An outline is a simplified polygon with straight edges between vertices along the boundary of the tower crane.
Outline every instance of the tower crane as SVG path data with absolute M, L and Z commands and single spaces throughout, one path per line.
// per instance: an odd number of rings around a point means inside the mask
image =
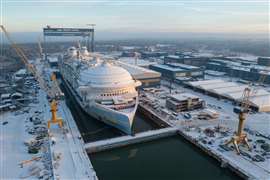
M 41 44 L 41 38 L 39 38 L 38 41 L 38 46 L 40 58 L 42 59 L 43 55 L 43 50 Z
M 257 94 L 258 88 L 251 88 L 250 84 L 249 86 L 245 88 L 243 92 L 242 97 L 240 104 L 240 107 L 235 107 L 234 110 L 235 113 L 238 114 L 239 123 L 238 124 L 238 128 L 236 134 L 225 144 L 227 145 L 232 143 L 237 152 L 238 156 L 240 154 L 239 145 L 240 144 L 246 145 L 250 151 L 252 149 L 248 143 L 248 141 L 247 134 L 243 132 L 244 124 L 245 121 L 247 116 L 250 111 L 250 97 Z M 266 75 L 264 74 L 262 74 L 259 79 L 258 82 L 260 86 L 264 81 L 266 77 Z
M 230 144 L 232 143 L 237 152 L 237 154 L 240 154 L 239 145 L 239 144 L 243 144 L 247 146 L 249 149 L 251 148 L 248 143 L 247 134 L 245 133 L 243 133 L 244 122 L 249 111 L 249 100 L 251 91 L 252 90 L 248 87 L 244 89 L 242 97 L 241 106 L 239 107 L 235 107 L 234 110 L 235 113 L 238 114 L 239 123 L 238 124 L 238 129 L 236 133 L 231 139 L 231 140 L 226 143 L 226 145 Z
M 12 47 L 23 62 L 25 65 L 28 71 L 33 74 L 33 75 L 38 82 L 41 88 L 47 93 L 48 97 L 52 100 L 51 103 L 51 110 L 52 116 L 51 120 L 48 121 L 48 126 L 49 128 L 51 123 L 58 124 L 61 128 L 62 126 L 62 118 L 58 118 L 57 115 L 57 100 L 61 92 L 59 87 L 56 82 L 56 78 L 55 74 L 52 74 L 51 81 L 52 79 L 52 86 L 49 86 L 49 85 L 44 79 L 40 73 L 36 68 L 36 67 L 29 63 L 29 61 L 27 57 L 24 53 L 22 49 L 14 42 L 7 31 L 3 25 L 0 25 L 0 29 L 2 29 L 7 39 L 10 43 Z

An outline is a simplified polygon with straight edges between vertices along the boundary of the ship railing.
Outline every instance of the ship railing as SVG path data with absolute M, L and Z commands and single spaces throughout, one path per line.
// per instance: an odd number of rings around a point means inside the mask
M 125 109 L 133 107 L 137 104 L 136 103 L 134 100 L 134 102 L 121 104 L 122 105 L 114 105 L 116 104 L 112 105 L 107 105 L 107 107 L 117 110 Z

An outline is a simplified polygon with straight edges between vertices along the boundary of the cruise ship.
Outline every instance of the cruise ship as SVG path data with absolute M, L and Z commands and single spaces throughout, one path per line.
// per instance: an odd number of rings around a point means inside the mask
M 65 83 L 68 88 L 71 92 L 82 109 L 91 116 L 101 121 L 118 129 L 127 134 L 132 134 L 132 127 L 135 114 L 138 104 L 138 93 L 136 88 L 142 84 L 140 82 L 133 79 L 129 72 L 107 60 L 101 60 L 92 54 L 88 52 L 86 47 L 76 48 L 71 46 L 66 53 L 59 57 L 59 69 Z

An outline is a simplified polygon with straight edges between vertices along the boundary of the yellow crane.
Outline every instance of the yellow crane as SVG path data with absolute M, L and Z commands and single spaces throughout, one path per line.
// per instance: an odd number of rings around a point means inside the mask
M 59 86 L 57 85 L 56 78 L 55 74 L 53 73 L 51 78 L 52 82 L 53 82 L 51 88 L 42 77 L 42 76 L 36 68 L 31 64 L 29 62 L 27 57 L 22 50 L 12 39 L 7 31 L 3 25 L 0 25 L 0 27 L 4 33 L 11 45 L 17 54 L 21 59 L 30 73 L 32 73 L 37 81 L 38 81 L 41 88 L 46 91 L 48 95 L 51 100 L 51 110 L 52 116 L 51 120 L 48 121 L 48 126 L 49 128 L 51 123 L 56 124 L 58 124 L 61 128 L 63 124 L 62 122 L 62 118 L 58 118 L 57 115 L 57 102 L 56 100 L 59 96 L 61 91 L 60 90 Z
M 252 149 L 248 143 L 248 141 L 247 134 L 243 132 L 244 124 L 245 121 L 248 114 L 250 110 L 250 97 L 254 95 L 256 95 L 258 89 L 257 88 L 253 88 L 252 90 L 251 86 L 248 86 L 248 87 L 244 89 L 241 102 L 240 103 L 240 107 L 235 107 L 234 110 L 235 113 L 238 114 L 239 123 L 238 124 L 238 128 L 236 134 L 225 144 L 227 145 L 232 143 L 237 152 L 237 154 L 240 154 L 239 145 L 240 144 L 246 145 L 250 151 Z M 259 85 L 263 84 L 264 81 L 267 75 L 263 74 L 259 77 L 258 83 Z
M 239 145 L 239 144 L 243 144 L 247 146 L 250 150 L 250 147 L 248 143 L 247 134 L 243 132 L 244 122 L 249 111 L 249 99 L 251 91 L 251 90 L 248 86 L 246 89 L 245 87 L 242 97 L 241 105 L 240 107 L 236 107 L 234 108 L 234 112 L 238 114 L 239 121 L 238 125 L 238 129 L 236 133 L 231 139 L 231 140 L 226 143 L 226 145 L 227 145 L 232 143 L 237 152 L 237 154 L 240 154 Z

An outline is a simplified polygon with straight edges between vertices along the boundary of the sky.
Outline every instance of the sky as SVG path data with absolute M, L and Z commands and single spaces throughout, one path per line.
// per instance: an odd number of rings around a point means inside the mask
M 9 0 L 1 0 L 1 24 L 5 25 L 9 32 L 41 32 L 43 27 L 47 25 L 58 27 L 87 27 L 86 24 L 92 23 L 96 24 L 95 31 L 102 32 L 148 33 L 219 33 L 250 34 L 265 34 L 269 33 L 269 0 L 162 0 L 76 0 Z

